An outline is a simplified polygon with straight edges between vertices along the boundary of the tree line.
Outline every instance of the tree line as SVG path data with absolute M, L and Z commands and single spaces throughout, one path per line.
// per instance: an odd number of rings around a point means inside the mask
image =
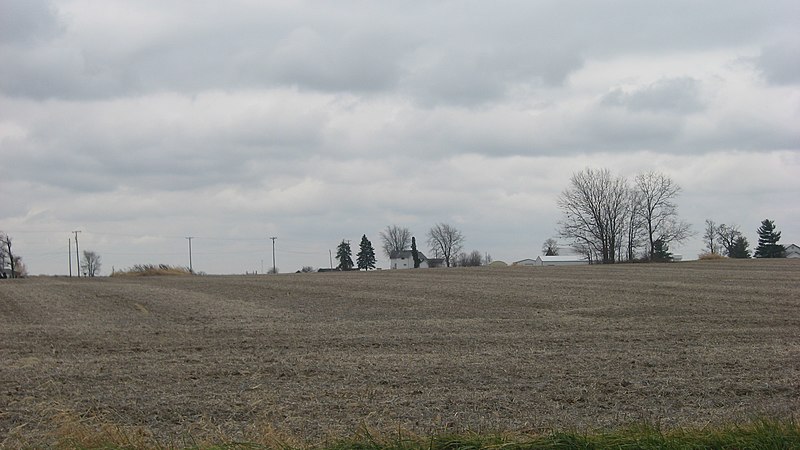
M 675 200 L 682 189 L 669 177 L 659 172 L 646 172 L 638 174 L 630 182 L 626 177 L 614 174 L 608 169 L 588 169 L 572 174 L 569 185 L 559 196 L 557 203 L 563 214 L 558 230 L 559 235 L 567 240 L 591 261 L 610 263 L 640 259 L 655 261 L 669 258 L 668 245 L 682 242 L 692 235 L 690 224 L 679 219 Z
M 572 174 L 568 187 L 558 196 L 557 203 L 563 214 L 558 226 L 558 234 L 591 262 L 611 263 L 636 260 L 665 261 L 672 258 L 668 245 L 682 242 L 694 235 L 689 224 L 679 218 L 675 201 L 682 189 L 667 175 L 652 171 L 637 174 L 632 180 L 605 169 L 587 169 Z M 456 227 L 446 223 L 437 223 L 426 232 L 426 241 L 432 257 L 442 260 L 446 266 L 477 266 L 491 263 L 491 257 L 475 250 L 469 253 L 462 252 L 465 239 L 463 233 Z M 747 258 L 751 256 L 748 242 L 737 225 L 717 224 L 713 219 L 706 219 L 703 237 L 707 255 L 722 255 L 732 258 Z M 375 249 L 364 233 L 354 263 L 349 240 L 342 240 L 337 247 L 337 270 L 368 270 L 376 268 Z M 383 252 L 390 258 L 394 252 L 411 251 L 415 269 L 423 262 L 414 237 L 408 228 L 390 224 L 380 234 Z M 758 229 L 758 245 L 753 255 L 757 258 L 779 258 L 785 256 L 785 247 L 778 243 L 781 236 L 773 221 L 765 218 Z M 27 271 L 21 257 L 14 253 L 13 240 L 8 234 L 0 231 L 0 278 L 27 276 Z M 78 269 L 91 278 L 100 272 L 101 256 L 92 251 L 84 251 Z M 558 242 L 554 239 L 547 239 L 542 246 L 542 253 L 548 256 L 558 255 Z M 300 271 L 311 271 L 311 266 L 306 266 Z
M 437 223 L 428 230 L 425 236 L 430 255 L 436 259 L 441 259 L 446 267 L 465 267 L 485 265 L 491 262 L 491 257 L 488 253 L 484 254 L 477 250 L 469 252 L 463 252 L 465 237 L 460 229 L 450 224 L 444 223 Z M 408 228 L 395 225 L 389 225 L 380 233 L 384 254 L 390 258 L 394 252 L 411 251 L 415 269 L 420 267 L 421 261 L 415 238 Z
M 368 270 L 376 268 L 376 259 L 374 249 L 370 240 L 364 235 L 362 235 L 355 266 L 352 258 L 352 252 L 349 241 L 343 239 L 337 247 L 336 259 L 339 263 L 336 268 L 339 270 L 353 270 L 354 267 L 360 270 Z
M 569 185 L 559 196 L 558 205 L 563 214 L 557 231 L 560 237 L 568 239 L 573 248 L 584 254 L 589 260 L 604 263 L 639 260 L 652 261 L 664 261 L 672 258 L 668 245 L 682 242 L 694 235 L 689 224 L 680 219 L 675 201 L 682 189 L 667 175 L 652 171 L 637 174 L 632 180 L 620 175 L 616 175 L 607 169 L 588 169 L 572 174 Z M 722 254 L 732 258 L 750 258 L 749 244 L 737 225 L 719 224 L 708 218 L 703 234 L 704 242 L 710 255 Z M 784 247 L 778 243 L 781 233 L 776 231 L 773 220 L 765 219 L 757 231 L 759 235 L 758 246 L 753 256 L 760 258 L 784 257 Z M 557 242 L 553 239 L 548 239 L 541 248 L 546 255 L 558 254 Z
M 442 260 L 447 267 L 462 266 L 478 266 L 491 263 L 491 256 L 475 250 L 469 253 L 462 252 L 465 238 L 462 232 L 454 226 L 446 223 L 437 223 L 426 234 L 426 240 L 430 253 L 434 258 Z M 381 247 L 386 257 L 391 259 L 392 255 L 398 252 L 410 251 L 413 259 L 415 268 L 419 268 L 423 260 L 420 252 L 417 247 L 416 238 L 407 227 L 395 225 L 389 225 L 380 232 Z M 355 261 L 353 261 L 350 241 L 344 239 L 337 245 L 336 258 L 338 270 L 369 270 L 375 268 L 376 260 L 374 247 L 366 235 L 362 235 Z
M 750 258 L 751 254 L 748 242 L 737 225 L 717 224 L 713 219 L 706 219 L 703 237 L 707 251 L 700 255 L 701 259 L 720 255 L 732 258 Z M 782 233 L 778 231 L 773 220 L 764 219 L 757 230 L 758 237 L 758 244 L 753 256 L 757 258 L 785 258 L 785 247 L 778 243 Z

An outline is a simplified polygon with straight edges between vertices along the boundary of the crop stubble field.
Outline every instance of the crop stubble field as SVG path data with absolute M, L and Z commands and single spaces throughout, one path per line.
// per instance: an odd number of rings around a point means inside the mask
M 143 431 L 164 440 L 221 435 L 233 439 L 250 439 L 268 429 L 309 440 L 352 434 L 361 424 L 380 430 L 404 429 L 424 433 L 446 430 L 521 431 L 557 429 L 595 430 L 646 421 L 668 427 L 734 423 L 760 417 L 789 418 L 800 409 L 800 261 L 718 261 L 665 264 L 567 267 L 451 269 L 281 275 L 78 279 L 44 277 L 0 282 L 0 432 L 0 443 L 51 441 L 59 426 L 77 420 Z

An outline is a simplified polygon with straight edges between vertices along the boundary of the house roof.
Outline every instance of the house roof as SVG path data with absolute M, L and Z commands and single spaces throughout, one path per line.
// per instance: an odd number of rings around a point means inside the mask
M 586 261 L 586 257 L 578 255 L 566 255 L 562 256 L 542 256 L 538 257 L 541 261 L 546 262 L 563 262 L 582 261 Z
M 392 251 L 390 254 L 390 259 L 413 259 L 412 250 L 403 250 L 401 251 Z M 417 252 L 421 262 L 427 260 L 424 254 L 420 251 Z

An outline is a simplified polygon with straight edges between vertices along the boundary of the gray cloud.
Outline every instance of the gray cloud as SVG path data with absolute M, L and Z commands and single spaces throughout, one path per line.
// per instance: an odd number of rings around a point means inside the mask
M 660 111 L 680 113 L 694 113 L 702 110 L 704 106 L 700 96 L 700 83 L 696 80 L 689 77 L 662 79 L 646 86 L 628 91 L 620 88 L 614 89 L 602 98 L 602 104 L 609 106 L 621 106 L 634 111 Z
M 5 201 L 0 212 L 0 229 L 22 232 L 18 243 L 34 272 L 61 272 L 62 235 L 26 238 L 26 230 L 86 230 L 86 241 L 118 267 L 143 262 L 130 248 L 153 252 L 168 248 L 167 263 L 183 263 L 186 233 L 207 238 L 196 243 L 210 255 L 202 271 L 239 272 L 257 267 L 260 245 L 209 239 L 279 235 L 279 266 L 326 265 L 329 248 L 343 238 L 372 237 L 389 223 L 410 226 L 419 238 L 433 222 L 448 221 L 464 227 L 469 246 L 509 261 L 535 256 L 543 239 L 552 236 L 559 214 L 554 201 L 573 171 L 588 167 L 608 167 L 629 175 L 641 170 L 664 170 L 684 186 L 687 220 L 700 224 L 706 217 L 756 225 L 772 209 L 786 236 L 799 235 L 800 212 L 796 206 L 799 139 L 795 61 L 798 15 L 794 1 L 746 2 L 587 3 L 575 1 L 501 2 L 237 2 L 219 3 L 143 0 L 128 2 L 15 2 L 0 22 L 0 157 L 10 168 L 0 180 Z M 740 212 L 729 220 L 731 204 Z
M 761 54 L 754 60 L 768 81 L 777 84 L 796 84 L 800 83 L 800 38 L 794 35 L 794 39 L 787 40 L 780 43 L 766 46 L 762 49 Z
M 48 0 L 4 0 L 2 4 L 2 12 L 0 16 L 0 45 L 17 45 L 28 46 L 43 40 L 47 40 L 57 35 L 61 30 L 58 16 L 55 9 Z
M 713 49 L 766 38 L 772 29 L 792 29 L 798 14 L 789 2 L 772 2 L 771 7 L 756 11 L 748 6 L 674 2 L 655 4 L 627 1 L 610 8 L 606 5 L 567 1 L 530 4 L 469 2 L 456 10 L 446 4 L 406 3 L 403 8 L 321 3 L 309 5 L 246 5 L 231 3 L 221 12 L 216 5 L 176 2 L 168 5 L 141 3 L 107 5 L 85 20 L 80 18 L 81 11 L 64 10 L 60 15 L 45 3 L 14 2 L 10 22 L 31 24 L 24 33 L 8 32 L 36 42 L 23 48 L 12 45 L 0 49 L 2 59 L 17 61 L 0 76 L 0 87 L 6 94 L 39 98 L 90 98 L 133 95 L 170 90 L 192 93 L 215 88 L 270 88 L 286 86 L 329 92 L 405 92 L 425 104 L 478 104 L 503 98 L 513 86 L 559 86 L 588 59 L 607 58 L 625 52 Z

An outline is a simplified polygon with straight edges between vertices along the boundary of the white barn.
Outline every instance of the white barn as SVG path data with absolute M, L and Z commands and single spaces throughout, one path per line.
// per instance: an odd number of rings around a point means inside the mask
M 800 258 L 800 246 L 799 246 L 795 244 L 791 244 L 787 246 L 785 246 L 785 257 L 788 258 Z

